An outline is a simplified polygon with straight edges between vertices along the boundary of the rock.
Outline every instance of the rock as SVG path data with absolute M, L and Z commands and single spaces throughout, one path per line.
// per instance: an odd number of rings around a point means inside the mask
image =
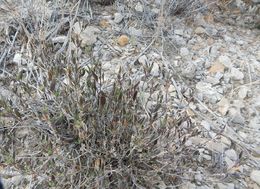
M 196 87 L 197 91 L 203 94 L 210 95 L 216 94 L 214 93 L 216 92 L 212 89 L 212 85 L 210 83 L 202 82 L 198 82 L 196 85 Z
M 225 150 L 225 155 L 230 159 L 234 161 L 236 161 L 238 158 L 238 156 L 235 150 L 234 149 L 230 149 L 226 151 Z
M 260 186 L 260 170 L 253 170 L 250 175 L 251 180 L 252 180 Z
M 245 140 L 249 141 L 249 140 L 251 141 L 254 142 L 251 140 L 255 140 L 251 138 L 248 138 L 248 134 L 246 134 L 246 133 L 242 131 L 238 131 L 238 135 L 244 139 Z
M 221 55 L 220 57 L 219 55 L 218 62 L 220 63 L 224 65 L 224 66 L 228 68 L 232 68 L 232 63 L 230 58 L 229 57 L 225 55 Z
M 175 31 L 174 29 L 174 34 L 182 36 L 184 35 L 184 30 L 180 29 L 176 29 Z
M 135 7 L 135 10 L 138 12 L 142 13 L 144 10 L 143 5 L 139 2 L 138 2 Z
M 159 67 L 158 63 L 155 62 L 153 65 L 152 69 L 151 70 L 151 75 L 155 77 L 161 76 L 160 75 L 160 65 Z
M 121 35 L 118 39 L 118 44 L 123 47 L 124 46 L 125 46 L 129 43 L 129 39 L 128 36 L 124 35 Z
M 208 150 L 217 152 L 222 153 L 228 148 L 228 146 L 224 144 L 219 142 L 210 141 L 206 143 L 206 147 Z
M 80 35 L 81 31 L 82 31 L 82 27 L 80 23 L 78 22 L 76 22 L 73 26 L 73 31 L 75 34 Z
M 180 56 L 184 57 L 188 56 L 190 52 L 189 52 L 188 48 L 184 47 L 183 46 L 180 50 Z
M 63 43 L 67 40 L 67 36 L 58 36 L 56 37 L 55 37 L 51 39 L 53 43 Z
M 213 44 L 215 45 L 211 47 L 209 51 L 211 56 L 216 57 L 217 57 L 219 53 L 219 49 L 221 48 L 221 44 L 215 43 L 217 44 Z
M 109 27 L 110 25 L 109 21 L 106 19 L 102 19 L 101 21 L 100 19 L 99 26 L 104 29 Z
M 218 78 L 207 76 L 206 80 L 207 82 L 212 84 L 213 85 L 219 84 L 220 82 L 220 80 Z
M 258 50 L 256 54 L 256 58 L 259 62 L 260 60 L 260 50 Z
M 79 37 L 81 40 L 81 47 L 90 46 L 94 44 L 97 40 L 97 34 L 100 33 L 100 30 L 97 28 L 93 26 L 88 26 L 80 33 Z
M 230 168 L 235 167 L 233 166 L 237 163 L 235 161 L 230 159 L 230 158 L 226 156 L 224 159 L 227 167 L 227 169 L 232 169 Z
M 202 122 L 201 120 L 201 124 L 206 130 L 210 131 L 211 130 L 211 126 L 210 125 L 207 121 L 203 120 Z
M 197 183 L 198 182 L 202 182 L 203 181 L 203 177 L 201 173 L 199 173 L 194 176 L 194 177 Z
M 232 183 L 226 183 L 228 184 L 224 183 L 226 184 L 220 183 L 219 182 L 216 186 L 216 189 L 235 189 L 235 185 Z
M 113 57 L 113 54 L 111 52 L 107 51 L 106 50 L 103 54 L 102 52 L 102 60 L 105 61 L 111 61 Z
M 177 44 L 175 45 L 180 47 L 181 46 L 185 46 L 186 44 L 186 40 L 182 37 L 178 35 L 175 35 L 172 37 L 174 44 Z
M 185 184 L 180 187 L 180 189 L 196 189 L 197 188 L 195 184 L 190 182 L 186 182 Z
M 219 72 L 223 73 L 225 68 L 226 67 L 222 64 L 218 62 L 214 63 L 211 67 L 210 66 L 209 73 L 218 73 Z
M 247 97 L 247 94 L 249 90 L 249 88 L 245 86 L 241 86 L 238 92 L 238 95 L 240 99 L 243 99 Z
M 235 40 L 233 38 L 227 35 L 224 35 L 224 40 L 229 43 L 233 42 Z
M 147 60 L 148 60 L 146 56 L 147 55 L 142 55 L 142 56 L 138 58 L 138 62 L 142 64 L 143 66 L 147 64 Z
M 235 80 L 242 80 L 244 77 L 243 71 L 242 73 L 239 69 L 233 67 L 232 69 L 231 67 L 231 71 L 230 76 Z
M 226 115 L 227 112 L 230 106 L 229 100 L 224 97 L 224 98 L 221 99 L 218 103 L 218 110 L 223 116 Z
M 142 35 L 142 30 L 134 28 L 135 27 L 129 27 L 129 32 L 131 36 L 136 36 L 141 37 Z
M 119 25 L 120 21 L 121 23 L 124 17 L 121 13 L 115 13 L 114 16 L 114 21 L 117 25 L 118 23 Z
M 190 137 L 185 143 L 186 146 L 191 146 L 192 145 L 196 146 L 201 144 L 206 143 L 207 140 L 204 138 L 199 137 L 197 136 L 193 136 L 195 137 Z
M 235 108 L 230 108 L 229 110 L 229 114 L 231 118 L 231 121 L 236 124 L 241 124 L 242 126 L 245 122 L 245 118 L 241 115 L 240 111 Z
M 260 118 L 256 117 L 253 117 L 251 120 L 250 118 L 249 127 L 257 130 L 260 130 Z
M 221 136 L 220 139 L 221 143 L 222 143 L 228 146 L 229 148 L 231 145 L 231 140 L 225 137 L 226 136 Z
M 197 27 L 194 32 L 196 33 L 194 34 L 198 34 L 198 35 L 206 33 L 206 30 L 202 27 Z
M 17 53 L 14 55 L 13 62 L 19 65 L 21 64 L 23 59 L 22 58 L 22 54 L 21 53 Z
M 191 79 L 195 77 L 196 70 L 196 66 L 192 63 L 191 62 L 189 63 L 188 64 L 183 70 L 182 68 L 182 75 L 187 78 L 190 78 Z
M 237 44 L 242 46 L 243 45 L 245 44 L 245 41 L 239 40 L 236 41 Z
M 204 154 L 202 156 L 205 160 L 210 161 L 212 160 L 212 157 L 210 155 Z

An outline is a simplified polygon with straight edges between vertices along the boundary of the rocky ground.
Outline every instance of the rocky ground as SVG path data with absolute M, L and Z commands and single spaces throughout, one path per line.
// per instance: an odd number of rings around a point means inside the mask
M 236 4 L 236 9 L 230 11 L 218 9 L 212 12 L 195 11 L 192 16 L 188 15 L 171 14 L 166 17 L 160 14 L 160 0 L 146 6 L 140 1 L 135 1 L 131 3 L 117 3 L 111 6 L 105 6 L 95 5 L 92 9 L 92 18 L 86 17 L 73 23 L 71 32 L 75 35 L 79 36 L 81 49 L 76 50 L 82 63 L 89 62 L 87 54 L 92 53 L 93 57 L 101 62 L 104 73 L 104 90 L 108 90 L 111 83 L 115 80 L 120 69 L 127 74 L 133 83 L 139 82 L 139 97 L 146 114 L 152 114 L 154 108 L 158 103 L 158 96 L 162 97 L 162 105 L 166 113 L 173 117 L 183 114 L 188 115 L 188 120 L 182 123 L 181 127 L 185 129 L 192 128 L 192 132 L 182 145 L 197 150 L 191 155 L 198 163 L 190 166 L 190 170 L 182 175 L 183 183 L 175 187 L 179 188 L 204 189 L 209 188 L 225 189 L 260 188 L 260 64 L 260 32 L 252 22 L 260 18 L 255 14 L 250 17 L 248 13 L 238 12 L 237 7 L 241 10 L 245 4 Z M 18 188 L 22 180 L 26 180 L 24 188 L 37 188 L 32 181 L 36 177 L 38 181 L 48 179 L 46 175 L 26 174 L 5 160 L 5 162 L 0 162 L 0 171 L 6 188 Z M 37 136 L 32 135 L 21 142 L 25 147 L 18 152 L 19 159 L 28 155 L 27 148 L 33 148 L 32 142 Z M 18 65 L 19 69 L 29 69 L 28 64 L 19 64 L 27 58 L 17 49 L 12 56 L 13 63 Z M 67 39 L 67 35 L 57 34 L 49 38 L 61 48 Z M 0 93 L 3 99 L 11 95 L 6 86 L 2 83 Z M 16 137 L 23 139 L 30 131 L 24 129 L 16 133 Z M 1 118 L 3 123 L 8 124 L 10 119 Z M 70 41 L 70 48 L 78 48 Z M 157 188 L 168 188 L 163 183 Z M 5 51 L 1 51 L 3 58 Z M 44 168 L 44 164 L 37 168 Z M 64 79 L 64 83 L 70 82 Z M 153 95 L 149 94 L 152 89 Z M 155 20 L 159 16 L 159 21 Z

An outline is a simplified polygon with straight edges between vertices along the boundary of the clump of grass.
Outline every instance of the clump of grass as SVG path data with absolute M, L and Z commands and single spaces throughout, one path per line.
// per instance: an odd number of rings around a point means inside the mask
M 166 186 L 170 187 L 182 182 L 182 174 L 197 162 L 192 157 L 194 150 L 184 145 L 187 137 L 192 136 L 192 127 L 183 126 L 182 122 L 189 122 L 189 118 L 184 113 L 179 117 L 175 117 L 165 110 L 162 104 L 162 97 L 158 94 L 158 100 L 152 112 L 147 113 L 141 103 L 139 83 L 131 80 L 130 73 L 121 68 L 116 77 L 109 81 L 105 80 L 102 63 L 92 57 L 90 62 L 84 63 L 79 55 L 80 46 L 77 38 L 73 38 L 71 34 L 71 27 L 75 21 L 79 9 L 75 4 L 67 19 L 63 18 L 64 12 L 56 17 L 58 25 L 52 23 L 52 17 L 45 16 L 33 9 L 22 17 L 16 12 L 8 12 L 13 16 L 8 27 L 12 32 L 5 36 L 13 41 L 10 50 L 13 54 L 9 54 L 3 59 L 11 64 L 11 60 L 18 49 L 22 49 L 20 53 L 28 66 L 22 69 L 18 68 L 17 65 L 6 67 L 2 71 L 5 76 L 4 85 L 14 93 L 19 100 L 14 101 L 10 100 L 1 101 L 2 117 L 12 117 L 15 121 L 11 132 L 6 133 L 9 138 L 19 144 L 14 135 L 18 129 L 23 129 L 25 125 L 34 131 L 36 137 L 30 140 L 31 144 L 28 154 L 32 154 L 37 151 L 37 157 L 30 158 L 16 157 L 14 153 L 12 162 L 9 155 L 6 161 L 14 164 L 24 171 L 45 175 L 47 179 L 43 182 L 50 187 L 65 188 L 76 186 L 83 188 L 158 188 Z M 56 35 L 66 35 L 68 41 L 62 44 L 52 43 L 50 38 Z M 71 50 L 69 41 L 77 46 L 78 50 Z M 150 89 L 150 97 L 155 90 Z M 144 82 L 151 78 L 143 77 Z M 11 149 L 5 149 L 8 153 Z M 39 17 L 43 19 L 34 19 Z

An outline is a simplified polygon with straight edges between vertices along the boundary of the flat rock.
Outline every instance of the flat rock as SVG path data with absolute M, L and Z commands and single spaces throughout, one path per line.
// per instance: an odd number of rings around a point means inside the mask
M 121 22 L 122 22 L 122 21 L 124 17 L 121 13 L 115 13 L 114 16 L 114 22 L 118 24 Z
M 86 46 L 90 46 L 94 44 L 97 40 L 97 34 L 100 33 L 100 30 L 97 28 L 93 26 L 88 26 L 80 33 L 79 37 L 81 40 L 81 45 L 82 47 Z
M 197 27 L 194 32 L 196 33 L 194 34 L 199 34 L 197 35 L 202 34 L 206 33 L 206 31 L 203 27 Z
M 139 2 L 138 2 L 135 7 L 135 10 L 138 12 L 142 13 L 144 10 L 143 5 Z
M 228 56 L 224 55 L 221 55 L 221 57 L 220 55 L 218 59 L 219 63 L 220 63 L 224 65 L 224 66 L 228 68 L 232 68 L 232 64 L 231 60 Z
M 250 89 L 246 86 L 241 86 L 238 92 L 238 95 L 240 99 L 242 99 L 246 98 L 249 90 Z
M 238 156 L 235 150 L 234 149 L 230 149 L 225 151 L 225 155 L 231 159 L 231 160 L 236 161 L 238 158 Z
M 227 112 L 230 106 L 229 100 L 228 99 L 224 97 L 224 98 L 221 99 L 218 103 L 218 110 L 223 116 L 226 115 Z
M 224 183 L 219 183 L 216 185 L 216 189 L 234 189 L 235 187 L 233 183 L 228 183 L 222 184 Z
M 251 180 L 252 180 L 260 186 L 260 170 L 253 170 L 250 175 Z
M 235 80 L 242 80 L 244 77 L 243 71 L 242 73 L 239 69 L 232 67 L 234 68 L 231 68 L 230 76 Z

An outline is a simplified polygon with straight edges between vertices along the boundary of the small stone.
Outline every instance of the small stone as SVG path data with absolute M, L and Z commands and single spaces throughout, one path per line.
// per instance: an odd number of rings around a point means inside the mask
M 233 108 L 229 109 L 229 114 L 231 118 L 231 121 L 236 124 L 241 124 L 242 126 L 245 122 L 245 118 L 241 115 L 240 110 L 239 112 L 236 108 Z
M 235 164 L 236 162 L 235 161 L 230 159 L 230 158 L 226 156 L 224 159 L 226 163 L 227 169 L 231 169 Z
M 260 170 L 253 170 L 250 175 L 251 180 L 252 180 L 260 186 Z
M 194 32 L 196 33 L 194 34 L 198 34 L 198 35 L 206 33 L 206 30 L 202 27 L 197 27 Z
M 100 27 L 106 29 L 104 28 L 108 28 L 110 24 L 108 20 L 104 19 L 102 19 L 101 21 L 100 19 L 99 25 Z
M 225 150 L 225 155 L 231 159 L 231 160 L 236 161 L 238 158 L 236 151 L 234 149 L 230 149 L 226 151 Z
M 142 55 L 142 56 L 138 58 L 138 62 L 142 64 L 142 65 L 146 65 L 147 61 L 147 59 L 146 55 Z
M 216 189 L 234 189 L 235 187 L 236 186 L 232 183 L 222 184 L 224 183 L 218 183 Z
M 138 2 L 135 7 L 135 10 L 138 12 L 142 13 L 144 10 L 143 5 L 139 2 Z
M 138 37 L 142 36 L 142 30 L 134 28 L 135 27 L 129 27 L 129 32 L 131 36 L 138 36 Z
M 228 148 L 227 145 L 223 144 L 222 144 L 218 142 L 217 142 L 210 141 L 206 143 L 206 147 L 208 150 L 217 152 L 222 153 Z
M 53 43 L 63 43 L 67 40 L 67 36 L 58 36 L 56 37 L 55 37 L 51 39 Z
M 210 66 L 209 73 L 218 73 L 219 72 L 223 73 L 225 68 L 226 67 L 222 64 L 218 62 L 214 63 L 211 67 Z
M 20 64 L 22 63 L 22 54 L 20 53 L 16 53 L 13 59 L 13 62 L 19 65 Z
M 195 77 L 196 70 L 196 66 L 192 63 L 190 63 L 192 62 L 188 63 L 187 67 L 184 69 L 182 69 L 182 75 L 187 78 L 190 78 L 191 79 Z
M 238 92 L 238 95 L 240 99 L 243 99 L 247 97 L 247 94 L 249 90 L 249 88 L 245 86 L 244 86 L 240 87 L 240 88 Z
M 182 37 L 178 35 L 174 35 L 172 39 L 174 43 L 175 44 L 177 44 L 175 45 L 180 47 L 181 46 L 185 46 L 186 44 L 186 40 Z
M 190 52 L 189 52 L 188 48 L 184 47 L 183 46 L 180 50 L 180 56 L 184 57 L 188 56 Z
M 218 59 L 219 63 L 220 63 L 224 65 L 225 67 L 230 68 L 232 67 L 232 63 L 230 58 L 229 57 L 225 55 L 221 55 L 221 57 L 220 55 Z
M 93 26 L 87 26 L 80 34 L 79 36 L 81 40 L 81 46 L 83 47 L 88 46 L 92 46 L 97 40 L 97 36 L 96 34 L 100 33 L 100 30 L 97 28 Z
M 102 60 L 105 61 L 111 61 L 113 57 L 113 54 L 110 52 L 107 51 L 103 53 L 102 56 Z
M 115 13 L 114 16 L 114 22 L 118 24 L 121 22 L 122 22 L 122 21 L 124 17 L 121 13 Z
M 231 71 L 230 76 L 235 80 L 242 80 L 244 77 L 243 71 L 242 73 L 239 69 L 235 68 L 231 68 Z
M 160 65 L 159 67 L 158 63 L 154 63 L 152 68 L 151 71 L 151 75 L 155 76 L 156 77 L 160 76 Z
M 81 24 L 78 22 L 76 22 L 73 26 L 73 32 L 78 35 L 80 35 L 80 34 L 82 30 Z
M 212 157 L 210 155 L 204 154 L 202 156 L 205 160 L 210 161 L 212 160 Z
M 233 38 L 227 35 L 224 35 L 224 40 L 227 42 L 233 42 L 235 40 Z
M 237 44 L 242 46 L 243 44 L 244 46 L 245 42 L 241 40 L 237 40 L 236 42 Z
M 257 130 L 260 130 L 260 119 L 258 117 L 254 117 L 250 120 L 249 125 L 249 127 Z
M 238 130 L 239 137 L 240 135 L 243 139 L 247 140 L 251 140 L 248 138 L 247 139 L 248 136 L 245 132 L 239 131 Z
M 207 76 L 206 80 L 207 82 L 212 84 L 213 85 L 219 84 L 220 82 L 220 80 L 218 78 Z
M 223 116 L 226 115 L 227 112 L 230 106 L 229 100 L 224 97 L 225 98 L 223 98 L 218 102 L 218 106 L 219 106 L 218 110 Z
M 226 136 L 221 136 L 220 139 L 221 143 L 222 143 L 228 146 L 229 148 L 231 145 L 231 140 L 225 137 Z
M 260 50 L 258 50 L 256 56 L 257 60 L 259 60 L 260 62 Z
M 190 182 L 186 182 L 185 184 L 180 187 L 180 189 L 196 189 L 197 188 L 195 184 Z
M 184 32 L 182 29 L 176 29 L 175 31 L 174 29 L 174 34 L 178 35 L 183 36 Z
M 128 36 L 124 35 L 121 35 L 118 39 L 118 44 L 123 47 L 124 46 L 125 46 L 129 43 L 129 39 Z
M 201 123 L 201 124 L 205 129 L 209 131 L 211 128 L 210 124 L 206 121 L 204 119 Z

